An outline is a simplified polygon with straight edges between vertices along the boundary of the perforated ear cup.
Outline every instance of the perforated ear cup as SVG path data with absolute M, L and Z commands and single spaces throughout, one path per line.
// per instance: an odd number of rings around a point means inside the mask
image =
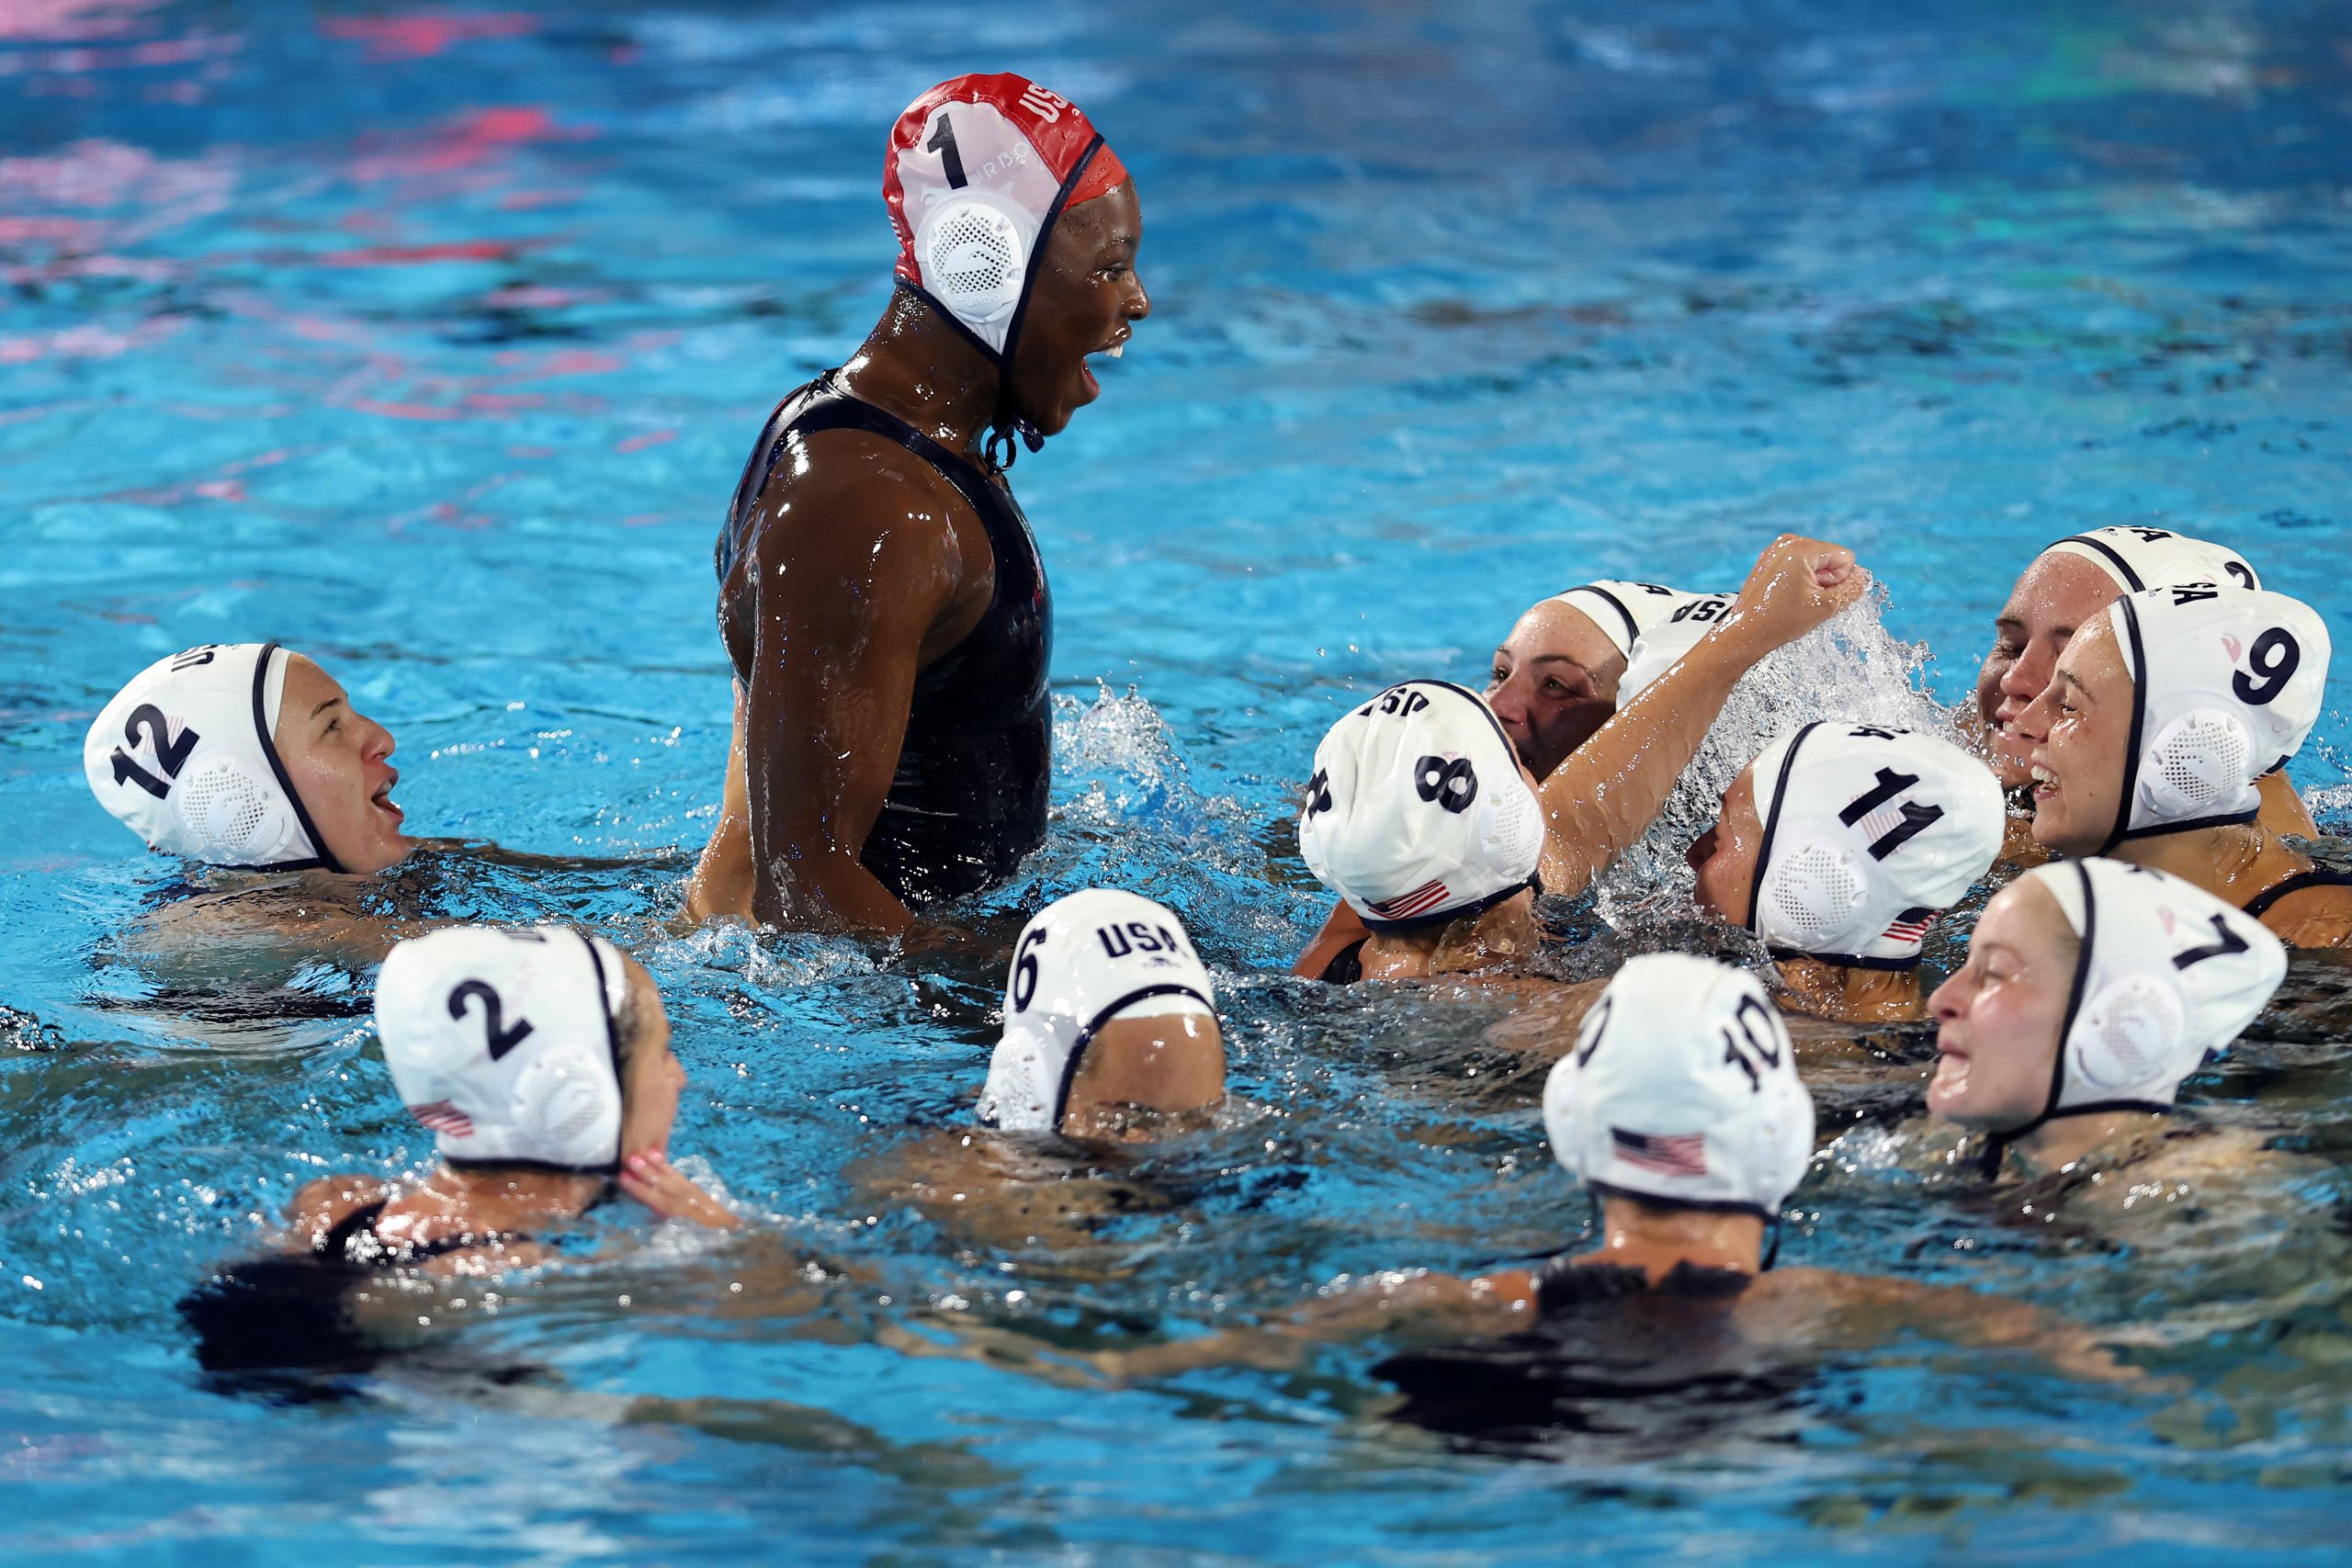
M 2177 1056 L 2188 1021 L 2181 1001 L 2173 989 L 2146 975 L 2130 975 L 2108 984 L 2085 1002 L 2067 1041 L 2070 1070 L 2080 1084 L 2103 1092 L 2119 1091 L 2143 1084 L 2162 1072 Z
M 978 194 L 943 203 L 924 218 L 915 242 L 925 287 L 954 311 L 968 320 L 995 348 L 1002 349 L 1005 328 L 1020 296 L 1027 264 L 1029 234 L 1021 218 Z
M 2233 800 L 2245 786 L 2252 746 L 2245 726 L 2233 714 L 2214 709 L 2195 709 L 2181 715 L 2165 727 L 2145 750 L 2140 771 L 2141 784 L 2153 807 L 2164 819 L 2194 818 L 2220 802 Z
M 1589 1009 L 1579 1029 L 1576 1050 L 1555 1064 L 1546 1077 L 1542 1104 L 1542 1120 L 1555 1160 L 1573 1176 L 1582 1180 L 1588 1169 L 1596 1166 L 1606 1151 L 1587 1150 L 1583 1141 L 1586 1134 L 1577 1091 L 1577 1060 L 1586 1055 L 1609 1013 L 1604 1004 Z
M 1764 870 L 1758 902 L 1758 934 L 1769 941 L 1807 950 L 1820 950 L 1847 936 L 1869 898 L 1870 874 L 1845 848 L 1810 834 L 1800 834 L 1774 850 L 1771 864 Z
M 225 856 L 248 863 L 277 859 L 295 823 L 279 790 L 258 782 L 231 757 L 216 755 L 192 764 L 174 784 L 171 805 L 187 831 Z
M 1519 787 L 1496 787 L 1480 792 L 1486 829 L 1483 847 L 1490 863 L 1499 866 L 1532 865 L 1540 859 L 1544 831 L 1540 803 L 1532 794 Z
M 512 1100 L 513 1124 L 531 1146 L 577 1152 L 580 1164 L 611 1156 L 617 1148 L 620 1134 L 618 1105 L 610 1091 L 610 1076 L 593 1062 L 568 1053 L 549 1052 L 533 1060 L 514 1080 Z

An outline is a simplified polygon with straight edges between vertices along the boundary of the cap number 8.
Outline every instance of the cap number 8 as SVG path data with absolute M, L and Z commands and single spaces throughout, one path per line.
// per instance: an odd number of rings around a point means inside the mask
M 1458 814 L 1466 810 L 1477 796 L 1478 784 L 1471 761 L 1466 758 L 1447 759 L 1432 755 L 1420 758 L 1415 767 L 1416 790 L 1422 800 L 1437 802 L 1446 812 Z

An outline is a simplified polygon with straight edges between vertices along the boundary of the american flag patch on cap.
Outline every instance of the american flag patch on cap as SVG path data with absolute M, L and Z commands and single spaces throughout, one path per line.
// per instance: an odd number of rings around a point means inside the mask
M 1920 942 L 1941 911 L 1926 908 L 1913 908 L 1903 911 L 1883 933 L 1883 939 L 1912 943 Z
M 1678 1135 L 1645 1134 L 1612 1127 L 1611 1133 L 1615 1155 L 1625 1162 L 1663 1174 L 1701 1177 L 1708 1175 L 1702 1134 Z
M 1404 919 L 1433 909 L 1445 902 L 1450 891 L 1442 880 L 1433 880 L 1419 887 L 1387 901 L 1372 903 L 1369 907 L 1380 919 L 1391 920 Z
M 406 1108 L 413 1117 L 429 1129 L 458 1137 L 471 1136 L 475 1127 L 469 1117 L 449 1101 L 445 1100 L 422 1105 L 411 1105 Z

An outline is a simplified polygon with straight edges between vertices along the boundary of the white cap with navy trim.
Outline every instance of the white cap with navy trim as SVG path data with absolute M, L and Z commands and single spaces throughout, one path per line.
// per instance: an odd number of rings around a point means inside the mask
M 1374 931 L 1430 926 L 1481 911 L 1533 885 L 1544 834 L 1543 808 L 1494 713 L 1478 694 L 1449 682 L 1416 680 L 1390 687 L 1339 720 L 1318 746 L 1298 827 L 1300 852 L 1308 867 Z
M 1057 1128 L 1085 1049 L 1102 1027 L 1113 1020 L 1181 1014 L 1216 1016 L 1212 983 L 1178 917 L 1151 899 L 1123 890 L 1096 888 L 1070 895 L 1043 908 L 1022 931 L 1008 979 L 1002 1033 L 992 1057 L 977 1112 L 983 1122 L 1010 1132 L 1049 1132 Z
M 1855 722 L 1815 722 L 1781 734 L 1756 758 L 1751 774 L 1761 833 L 1746 924 L 1778 953 L 1799 953 L 1860 967 L 1906 968 L 1917 964 L 1928 927 L 1989 871 L 2004 842 L 2006 818 L 1999 784 L 1982 761 L 1939 737 Z
M 2333 646 L 2325 622 L 2307 604 L 2283 594 L 2198 583 L 2162 587 L 2122 596 L 2107 612 L 2132 686 L 2132 715 L 2124 757 L 2123 803 L 2107 849 L 2126 838 L 2253 820 L 2259 810 L 2258 779 L 2298 751 L 2320 716 Z
M 2180 1082 L 2244 1032 L 2276 990 L 2287 972 L 2287 949 L 2258 920 L 2178 876 L 2097 856 L 2037 867 L 2019 879 L 2038 884 L 2052 896 L 2081 942 L 2048 1103 L 2037 1122 L 2006 1134 L 2010 1138 L 2057 1115 L 2116 1109 L 2163 1109 L 2174 1103 Z
M 2045 547 L 2042 554 L 2073 557 L 2089 561 L 2106 574 L 2121 592 L 2135 592 L 2178 583 L 2207 582 L 2253 589 L 2262 587 L 2257 575 L 2244 557 L 2223 546 L 2158 527 L 2114 525 L 2062 539 Z
M 219 865 L 271 869 L 338 868 L 326 852 L 277 752 L 274 738 L 290 655 L 275 643 L 201 646 L 157 661 L 137 675 L 101 711 L 85 738 L 85 776 L 100 804 L 154 849 Z
M 1621 655 L 1630 656 L 1638 638 L 1657 628 L 1688 617 L 1694 602 L 1725 596 L 1690 592 L 1663 585 L 1623 580 L 1600 580 L 1555 594 L 1551 601 L 1576 608 L 1607 637 Z
M 1770 1219 L 1803 1178 L 1812 1154 L 1815 1120 L 1812 1099 L 1798 1075 L 1786 1026 L 1752 973 L 1688 953 L 1656 953 L 1628 960 L 1585 1016 L 1575 1049 L 1554 1067 L 1545 1084 L 1542 1116 L 1555 1156 L 1566 1168 L 1596 1190 L 1689 1206 L 1742 1211 Z
M 378 976 L 375 1011 L 384 1058 L 411 1116 L 435 1132 L 438 1152 L 454 1164 L 526 1164 L 568 1170 L 609 1172 L 617 1167 L 622 1122 L 617 1020 L 629 992 L 625 961 L 606 940 L 557 925 L 518 930 L 462 925 L 401 942 L 389 954 Z

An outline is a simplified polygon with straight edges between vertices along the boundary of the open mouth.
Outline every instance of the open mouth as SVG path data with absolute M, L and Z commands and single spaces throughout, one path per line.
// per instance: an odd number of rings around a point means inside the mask
M 1941 1051 L 1936 1071 L 1928 1087 L 1931 1095 L 1948 1099 L 1962 1092 L 1968 1081 L 1971 1066 L 1969 1058 L 1964 1053 L 1940 1046 Z
M 390 799 L 390 793 L 399 781 L 398 770 L 391 770 L 385 780 L 370 796 L 370 804 L 376 808 L 388 814 L 396 825 L 404 819 L 404 811 Z
M 2053 798 L 2062 791 L 2058 778 L 2051 768 L 2037 757 L 2030 764 L 2030 773 L 2033 782 L 2032 795 L 2038 804 Z
M 1115 359 L 1122 357 L 1132 330 L 1124 328 L 1105 343 L 1081 358 L 1080 371 L 1090 401 L 1100 393 L 1100 384 L 1090 361 L 1098 355 Z

